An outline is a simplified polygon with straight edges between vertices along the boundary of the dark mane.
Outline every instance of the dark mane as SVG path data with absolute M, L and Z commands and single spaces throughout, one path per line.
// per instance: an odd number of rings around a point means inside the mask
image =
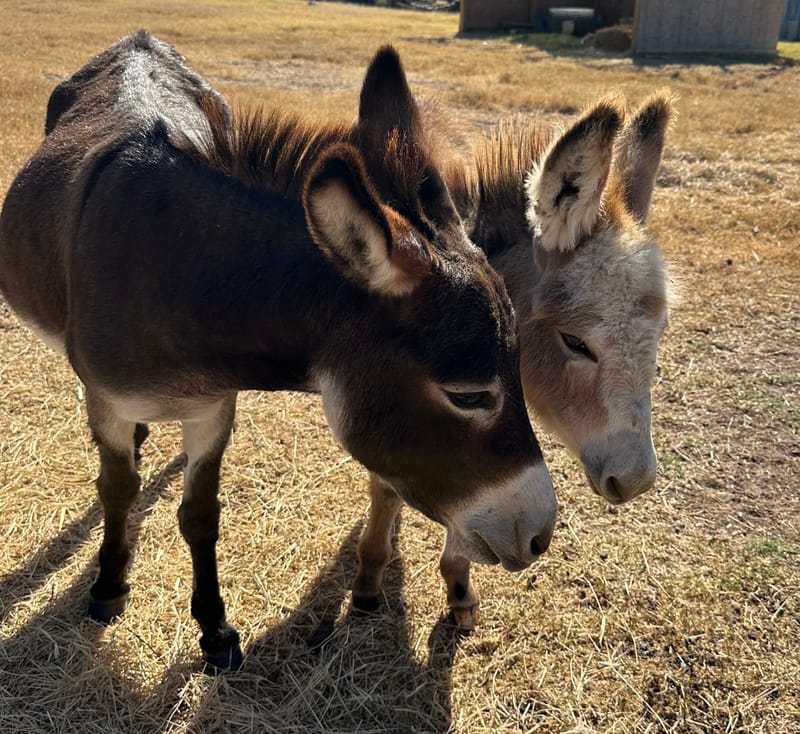
M 538 163 L 550 141 L 552 132 L 550 127 L 538 121 L 512 121 L 493 129 L 475 148 L 475 163 L 477 178 L 477 190 L 482 199 L 498 202 L 505 208 L 510 207 L 523 211 L 527 208 L 524 190 L 525 177 L 534 165 Z
M 200 99 L 199 103 L 209 120 L 214 141 L 201 151 L 187 139 L 173 141 L 184 151 L 250 187 L 268 190 L 278 195 L 300 200 L 304 183 L 310 171 L 325 149 L 334 144 L 344 142 L 354 145 L 363 153 L 369 172 L 376 177 L 373 181 L 387 202 L 403 210 L 415 208 L 420 187 L 436 157 L 430 153 L 438 148 L 426 139 L 424 145 L 410 141 L 396 130 L 389 132 L 381 142 L 365 138 L 358 125 L 344 121 L 316 120 L 288 110 L 260 107 L 235 109 L 232 116 L 221 113 L 214 101 Z
M 300 200 L 305 178 L 323 150 L 334 143 L 348 141 L 352 136 L 352 126 L 342 122 L 323 122 L 305 118 L 290 111 L 260 107 L 248 108 L 240 107 L 231 112 L 227 107 L 223 109 L 210 98 L 201 98 L 197 102 L 209 120 L 213 138 L 201 149 L 188 139 L 173 135 L 173 143 L 187 154 L 253 188 L 266 189 L 278 195 Z
M 297 114 L 282 110 L 272 110 L 259 107 L 252 109 L 238 109 L 235 114 L 230 168 L 231 174 L 249 186 L 269 189 L 275 193 L 297 199 L 301 198 L 303 182 L 322 151 L 332 144 L 348 140 L 351 132 L 350 126 L 342 122 L 330 123 L 305 119 Z
M 519 230 L 520 219 L 524 221 L 527 204 L 525 189 L 526 176 L 541 159 L 552 137 L 551 127 L 540 121 L 516 120 L 501 125 L 475 140 L 470 158 L 456 157 L 445 167 L 445 177 L 458 208 L 462 213 L 474 240 L 491 256 L 505 245 L 513 243 Z

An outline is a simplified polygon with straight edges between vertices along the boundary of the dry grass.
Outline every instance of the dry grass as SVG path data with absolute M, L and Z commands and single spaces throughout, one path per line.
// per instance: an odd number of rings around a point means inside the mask
M 146 445 L 143 492 L 134 514 L 139 551 L 131 571 L 132 599 L 124 619 L 104 630 L 83 618 L 101 527 L 92 481 L 97 463 L 84 423 L 80 389 L 64 359 L 46 350 L 0 305 L 0 723 L 6 732 L 706 732 L 800 732 L 800 440 L 800 265 L 796 251 L 800 226 L 800 69 L 788 61 L 762 65 L 634 65 L 630 60 L 537 47 L 535 38 L 456 39 L 457 17 L 285 0 L 137 3 L 48 1 L 0 5 L 0 189 L 4 191 L 42 135 L 46 99 L 55 82 L 118 37 L 141 25 L 172 42 L 226 95 L 352 116 L 362 71 L 379 42 L 397 43 L 417 91 L 439 93 L 481 126 L 513 113 L 537 112 L 562 121 L 596 96 L 616 88 L 636 101 L 664 85 L 680 94 L 680 117 L 669 141 L 654 200 L 653 226 L 683 283 L 684 298 L 662 346 L 654 423 L 661 463 L 658 488 L 629 506 L 612 511 L 586 490 L 575 462 L 549 441 L 543 441 L 561 502 L 560 523 L 548 558 L 520 575 L 482 567 L 475 574 L 483 599 L 481 627 L 470 637 L 459 641 L 443 619 L 444 596 L 436 569 L 441 531 L 416 513 L 404 512 L 382 612 L 369 620 L 346 613 L 356 539 L 365 515 L 364 471 L 333 444 L 316 398 L 285 393 L 243 395 L 237 432 L 224 464 L 221 575 L 230 618 L 241 630 L 247 657 L 243 673 L 213 678 L 201 674 L 195 625 L 189 617 L 190 566 L 175 518 L 181 487 L 177 428 L 160 426 Z

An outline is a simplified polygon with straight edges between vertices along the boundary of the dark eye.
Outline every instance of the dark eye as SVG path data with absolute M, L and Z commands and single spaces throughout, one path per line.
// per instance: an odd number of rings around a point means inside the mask
M 452 404 L 461 409 L 468 410 L 483 409 L 492 407 L 492 397 L 490 392 L 486 391 L 478 391 L 476 392 L 447 392 L 448 397 Z
M 589 359 L 594 362 L 597 362 L 597 358 L 586 345 L 582 340 L 575 336 L 561 332 L 560 334 L 565 345 L 573 352 Z
M 429 203 L 437 201 L 443 195 L 444 186 L 439 174 L 435 171 L 427 170 L 420 183 L 419 190 L 419 196 L 424 202 Z

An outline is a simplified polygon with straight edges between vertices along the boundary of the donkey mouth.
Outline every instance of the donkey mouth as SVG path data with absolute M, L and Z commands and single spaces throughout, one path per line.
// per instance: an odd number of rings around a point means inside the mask
M 479 533 L 475 533 L 471 536 L 473 551 L 473 555 L 472 559 L 476 562 L 491 565 L 501 564 L 506 571 L 513 572 L 518 572 L 524 570 L 529 565 L 509 557 L 502 558 L 495 552 L 487 541 Z
M 466 551 L 465 555 L 473 562 L 491 565 L 495 565 L 501 562 L 499 556 L 494 552 L 489 544 L 477 533 L 472 532 L 467 540 L 465 538 Z
M 524 563 L 518 562 L 510 559 L 506 559 L 501 562 L 504 569 L 509 572 L 516 573 L 525 570 L 529 565 Z

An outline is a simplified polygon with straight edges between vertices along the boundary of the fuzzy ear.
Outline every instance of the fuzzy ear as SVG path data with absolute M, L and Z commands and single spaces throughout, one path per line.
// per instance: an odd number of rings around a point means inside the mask
M 411 138 L 415 136 L 420 124 L 420 114 L 416 103 L 409 87 L 398 52 L 391 46 L 380 47 L 369 66 L 361 89 L 359 109 L 359 126 L 377 139 L 383 140 L 395 128 L 404 136 Z
M 566 251 L 574 249 L 582 237 L 591 231 L 600 213 L 602 196 L 610 168 L 615 138 L 621 126 L 624 115 L 620 103 L 613 98 L 598 103 L 567 131 L 551 143 L 542 160 L 528 175 L 526 185 L 528 201 L 528 221 L 544 249 Z
M 629 210 L 640 224 L 646 223 L 657 171 L 661 158 L 666 132 L 673 117 L 673 96 L 668 92 L 659 92 L 649 98 L 626 124 L 618 140 L 614 167 L 623 186 L 625 202 Z
M 363 162 L 356 149 L 349 145 L 342 144 L 331 147 L 320 159 L 308 178 L 304 189 L 303 200 L 308 226 L 314 240 L 345 276 L 378 293 L 394 296 L 410 294 L 430 269 L 430 260 L 424 246 L 411 227 L 399 214 L 380 202 L 367 177 Z

